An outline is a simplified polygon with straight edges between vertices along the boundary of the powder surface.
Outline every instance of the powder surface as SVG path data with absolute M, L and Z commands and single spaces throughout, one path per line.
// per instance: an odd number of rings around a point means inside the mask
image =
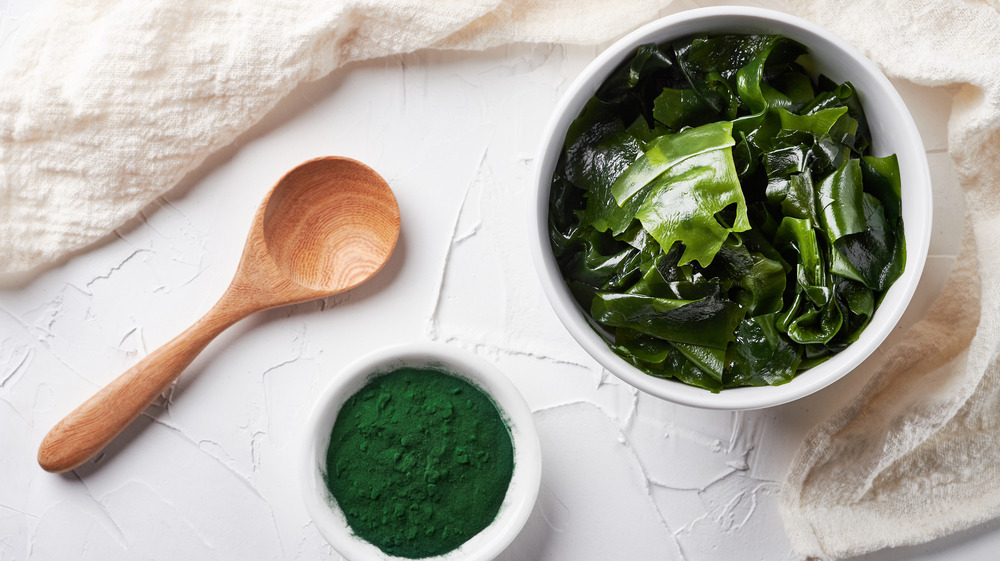
M 462 378 L 434 370 L 404 368 L 374 378 L 344 404 L 335 421 L 327 454 L 326 484 L 355 534 L 390 554 L 407 558 L 431 557 L 453 551 L 490 524 L 496 517 L 508 489 L 513 470 L 513 448 L 509 428 L 489 396 Z

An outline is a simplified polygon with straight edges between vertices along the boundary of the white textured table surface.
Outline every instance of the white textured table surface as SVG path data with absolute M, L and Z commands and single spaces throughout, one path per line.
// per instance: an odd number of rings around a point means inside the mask
M 523 393 L 534 412 L 542 440 L 544 468 L 541 492 L 531 520 L 503 558 L 508 560 L 655 559 L 680 560 L 793 559 L 777 512 L 777 497 L 786 468 L 804 434 L 847 401 L 871 375 L 864 365 L 827 390 L 793 404 L 755 412 L 710 412 L 676 406 L 636 392 L 605 372 L 576 345 L 557 321 L 536 280 L 526 241 L 529 177 L 541 130 L 561 92 L 599 49 L 521 45 L 479 53 L 427 52 L 358 64 L 298 90 L 259 124 L 104 242 L 30 279 L 5 279 L 0 299 L 0 559 L 338 559 L 310 522 L 300 498 L 295 466 L 300 429 L 317 393 L 344 363 L 385 346 L 417 340 L 435 340 L 470 350 L 499 366 Z M 338 297 L 255 315 L 222 334 L 163 397 L 93 462 L 65 475 L 45 474 L 34 461 L 38 443 L 51 426 L 92 392 L 194 321 L 219 297 L 234 272 L 252 214 L 266 191 L 288 168 L 319 155 L 345 155 L 365 161 L 386 177 L 399 199 L 403 225 L 400 243 L 388 266 L 370 284 Z M 950 92 L 894 81 L 916 118 L 928 152 L 935 191 L 935 226 L 926 273 L 901 327 L 913 324 L 926 311 L 952 263 L 962 225 L 963 201 L 945 148 Z M 870 555 L 867 560 L 995 559 L 1000 526 L 993 524 L 931 544 Z M 29 4 L 14 2 L 0 19 L 4 51 Z

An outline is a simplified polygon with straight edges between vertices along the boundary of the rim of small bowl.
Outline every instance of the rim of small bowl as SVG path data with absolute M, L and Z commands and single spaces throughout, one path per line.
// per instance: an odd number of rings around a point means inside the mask
M 859 365 L 880 345 L 896 325 L 912 297 L 925 264 L 931 234 L 932 212 L 931 184 L 925 149 L 914 121 L 898 93 L 881 71 L 858 50 L 828 31 L 806 20 L 773 10 L 748 7 L 712 7 L 686 11 L 660 19 L 631 32 L 598 55 L 569 86 L 554 109 L 535 160 L 529 227 L 533 260 L 544 291 L 557 316 L 576 341 L 607 370 L 630 385 L 659 398 L 685 405 L 707 409 L 746 410 L 780 405 L 811 394 L 835 382 Z M 889 288 L 866 330 L 856 342 L 827 361 L 805 372 L 781 386 L 730 388 L 717 394 L 673 380 L 659 379 L 642 372 L 611 351 L 571 295 L 552 254 L 548 234 L 548 196 L 552 175 L 568 126 L 614 68 L 629 58 L 639 45 L 652 42 L 660 43 L 701 32 L 779 33 L 799 41 L 808 47 L 818 69 L 837 81 L 849 80 L 855 85 L 872 127 L 873 155 L 898 154 L 903 191 L 903 214 L 907 256 L 903 275 Z M 830 71 L 833 59 L 850 61 L 850 76 Z
M 342 512 L 337 506 L 326 487 L 322 477 L 331 430 L 342 405 L 374 377 L 405 366 L 430 367 L 466 379 L 492 398 L 510 429 L 514 451 L 514 469 L 506 496 L 495 520 L 488 526 L 457 549 L 442 555 L 422 559 L 426 561 L 488 561 L 503 552 L 520 532 L 528 519 L 537 498 L 541 473 L 541 452 L 533 417 L 527 403 L 510 380 L 494 365 L 475 355 L 447 345 L 421 342 L 394 346 L 378 350 L 358 359 L 338 372 L 315 401 L 312 412 L 306 423 L 299 464 L 301 490 L 309 515 L 324 538 L 344 557 L 353 561 L 394 561 L 407 559 L 388 554 L 352 533 Z

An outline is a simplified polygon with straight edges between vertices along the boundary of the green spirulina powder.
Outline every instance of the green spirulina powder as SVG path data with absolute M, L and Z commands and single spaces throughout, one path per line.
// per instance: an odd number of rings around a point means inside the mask
M 343 405 L 334 424 L 327 456 L 325 479 L 327 487 L 345 515 L 353 533 L 387 553 L 404 558 L 424 558 L 453 551 L 494 521 L 506 494 L 513 471 L 513 448 L 509 428 L 491 399 L 478 388 L 458 377 L 435 370 L 405 368 L 373 378 Z

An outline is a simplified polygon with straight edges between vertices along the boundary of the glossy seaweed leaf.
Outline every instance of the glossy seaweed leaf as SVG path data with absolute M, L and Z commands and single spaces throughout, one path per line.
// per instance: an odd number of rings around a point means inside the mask
M 636 216 L 645 228 L 664 250 L 672 248 L 677 241 L 685 246 L 679 261 L 680 266 L 695 260 L 703 266 L 709 265 L 731 232 L 750 230 L 746 204 L 733 161 L 730 149 L 705 152 L 684 161 L 652 184 Z M 731 205 L 735 205 L 735 214 L 731 225 L 722 224 L 717 215 Z
M 600 323 L 612 327 L 625 327 L 672 342 L 687 343 L 721 349 L 725 349 L 728 343 L 733 337 L 735 325 L 746 312 L 741 307 L 717 294 L 697 300 L 690 301 L 651 297 L 637 294 L 626 294 L 597 292 L 591 306 L 591 316 Z
M 767 199 L 770 204 L 780 207 L 783 214 L 793 218 L 808 219 L 815 223 L 818 219 L 818 213 L 816 207 L 818 198 L 812 180 L 812 173 L 806 170 L 801 173 L 791 175 L 786 178 L 773 179 L 768 182 L 766 193 Z
M 868 123 L 861 103 L 853 86 L 849 81 L 838 85 L 831 82 L 832 89 L 819 92 L 814 99 L 802 109 L 802 113 L 809 114 L 826 109 L 838 107 L 847 107 L 849 116 L 857 122 L 856 136 L 854 146 L 856 153 L 862 154 L 870 147 L 870 133 Z
M 653 376 L 668 379 L 672 378 L 689 385 L 702 388 L 717 393 L 723 389 L 723 384 L 710 374 L 703 370 L 691 361 L 675 347 L 671 345 L 662 361 L 652 363 L 641 360 L 633 353 L 635 347 L 624 345 L 615 345 L 611 348 L 626 360 Z
M 705 374 L 721 383 L 725 367 L 726 350 L 682 343 L 671 342 L 630 329 L 618 327 L 615 331 L 615 344 L 613 348 L 618 354 L 638 360 L 647 365 L 662 364 L 673 354 L 676 360 L 671 361 L 671 369 L 677 371 L 685 369 L 689 372 L 680 376 L 702 379 L 702 375 L 695 375 L 688 365 L 676 358 L 677 352 Z
M 765 35 L 745 35 L 725 34 L 719 35 L 697 36 L 689 39 L 676 41 L 672 44 L 678 65 L 686 78 L 690 87 L 711 109 L 730 120 L 736 117 L 741 108 L 746 112 L 757 112 L 756 103 L 764 98 L 759 85 L 764 78 L 766 69 L 783 68 L 804 52 L 804 47 L 790 39 Z M 738 76 L 742 69 L 743 77 Z
M 869 156 L 862 156 L 860 164 L 863 178 L 864 190 L 877 198 L 882 204 L 886 219 L 890 224 L 894 224 L 902 217 L 901 194 L 901 181 L 897 158 L 895 154 L 880 158 Z
M 579 219 L 577 212 L 585 206 L 585 200 L 582 191 L 576 188 L 560 173 L 556 172 L 553 177 L 549 193 L 548 217 L 550 242 L 557 258 L 561 257 L 566 251 L 570 250 L 578 231 L 580 230 Z
M 863 188 L 861 168 L 857 159 L 851 159 L 820 182 L 816 191 L 819 222 L 830 243 L 834 243 L 844 236 L 864 232 L 866 228 L 862 196 Z
M 637 194 L 641 190 L 676 165 L 692 157 L 707 152 L 719 150 L 733 145 L 734 141 L 731 135 L 732 124 L 728 122 L 718 122 L 691 129 L 675 134 L 668 134 L 653 140 L 644 152 L 624 169 L 617 171 L 611 190 L 618 205 L 622 205 Z
M 762 92 L 770 107 L 781 108 L 798 113 L 815 98 L 815 92 L 812 82 L 806 72 L 791 70 L 777 75 L 772 78 L 771 83 L 762 83 Z
M 770 107 L 791 107 L 794 103 L 791 97 L 765 83 L 765 69 L 770 63 L 771 67 L 788 64 L 806 51 L 802 45 L 788 38 L 777 36 L 763 36 L 762 41 L 754 43 L 758 48 L 751 59 L 739 67 L 737 74 L 737 90 L 741 100 L 750 112 L 759 113 Z M 812 90 L 808 80 L 795 82 L 794 78 L 786 83 L 790 93 L 800 100 L 806 95 L 806 89 L 810 94 Z M 799 76 L 805 75 L 795 73 Z
M 826 344 L 830 342 L 841 328 L 843 319 L 841 310 L 835 299 L 831 299 L 820 307 L 811 302 L 804 300 L 802 301 L 795 317 L 789 324 L 787 333 L 790 339 L 801 344 Z
M 672 342 L 671 344 L 686 358 L 704 372 L 720 383 L 723 379 L 726 359 L 726 348 L 716 348 L 705 346 L 686 343 Z
M 653 109 L 653 118 L 674 132 L 685 126 L 699 126 L 718 119 L 718 112 L 704 102 L 703 98 L 690 89 L 684 89 L 664 88 L 654 100 Z
M 796 376 L 802 353 L 801 348 L 775 327 L 775 314 L 764 314 L 742 320 L 737 327 L 734 343 L 730 347 L 729 360 L 730 374 L 725 381 L 727 387 L 775 385 L 787 383 Z
M 875 299 L 872 291 L 859 282 L 845 278 L 838 278 L 834 288 L 834 293 L 843 315 L 843 324 L 834 341 L 839 347 L 844 347 L 856 341 L 870 322 L 875 308 Z
M 713 263 L 704 270 L 705 277 L 731 280 L 733 285 L 742 289 L 734 298 L 751 316 L 776 312 L 782 308 L 783 296 L 786 286 L 786 272 L 782 263 L 777 260 L 769 258 L 758 252 L 751 252 L 745 244 L 739 234 L 732 234 L 720 248 Z
M 817 305 L 824 305 L 830 300 L 827 271 L 812 222 L 807 219 L 798 219 L 790 217 L 784 217 L 776 235 L 776 242 L 779 246 L 792 248 L 798 256 L 796 270 L 796 291 L 803 294 L 813 303 Z
M 612 104 L 623 103 L 644 79 L 648 80 L 651 76 L 667 73 L 674 67 L 674 63 L 668 55 L 655 44 L 646 44 L 638 47 L 635 56 L 625 65 L 616 70 L 602 85 L 598 90 L 595 97 L 605 103 Z
M 808 133 L 817 138 L 827 135 L 841 117 L 848 112 L 846 107 L 837 107 L 822 110 L 806 115 L 798 115 L 781 108 L 776 110 L 779 117 L 782 129 L 786 131 L 796 131 Z
M 615 349 L 620 354 L 627 355 L 648 364 L 662 363 L 674 348 L 670 343 L 662 339 L 641 333 L 629 328 L 620 327 L 615 330 Z
M 582 132 L 575 142 L 566 149 L 565 177 L 576 186 L 589 192 L 608 192 L 618 176 L 629 167 L 641 152 L 639 140 L 624 130 L 622 122 L 617 120 L 608 122 L 596 122 L 593 127 Z
M 842 237 L 834 244 L 835 250 L 841 254 L 850 265 L 858 280 L 862 281 L 869 289 L 881 292 L 885 291 L 903 272 L 906 257 L 901 225 L 894 229 L 887 221 L 881 204 L 877 198 L 865 192 L 863 201 L 866 229 L 859 233 Z
M 686 384 L 706 389 L 716 394 L 723 389 L 723 384 L 716 377 L 699 367 L 681 353 L 678 349 L 674 349 L 673 352 L 669 353 L 666 360 L 660 366 L 660 372 L 669 372 L 671 376 Z
M 639 254 L 639 251 L 626 244 L 607 237 L 596 231 L 585 228 L 576 228 L 560 241 L 567 249 L 559 260 L 560 268 L 565 278 L 586 283 L 597 288 L 605 287 L 620 269 L 628 264 L 632 256 Z

